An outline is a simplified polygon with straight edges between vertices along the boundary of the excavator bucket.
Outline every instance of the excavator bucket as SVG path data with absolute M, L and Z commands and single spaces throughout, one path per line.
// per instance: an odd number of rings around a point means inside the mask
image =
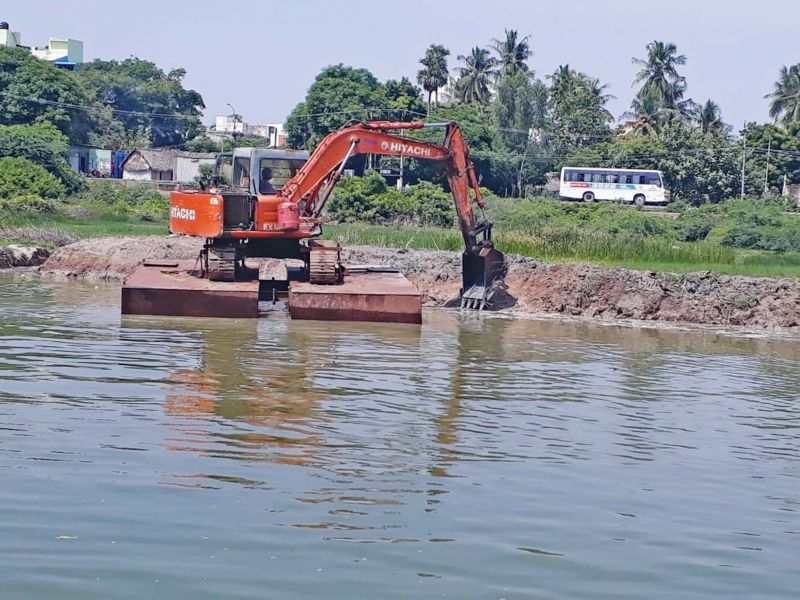
M 505 275 L 506 268 L 504 254 L 493 248 L 483 248 L 477 253 L 464 252 L 462 256 L 462 284 L 461 307 L 482 310 L 490 303 Z

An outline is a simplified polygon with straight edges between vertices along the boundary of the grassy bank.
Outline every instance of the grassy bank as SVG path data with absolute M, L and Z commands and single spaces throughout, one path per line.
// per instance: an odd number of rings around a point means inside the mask
M 677 243 L 659 239 L 629 239 L 616 241 L 610 237 L 591 235 L 580 237 L 564 236 L 554 239 L 529 236 L 514 232 L 503 233 L 499 229 L 494 238 L 498 248 L 504 252 L 541 259 L 546 262 L 585 262 L 644 270 L 682 272 L 707 270 L 727 274 L 800 277 L 800 253 L 780 254 L 724 248 L 712 242 Z M 380 226 L 355 224 L 325 226 L 325 238 L 338 240 L 342 245 L 370 245 L 459 251 L 464 248 L 459 231 L 430 228 L 392 228 Z
M 563 203 L 547 199 L 489 199 L 488 218 L 495 223 L 495 242 L 502 251 L 552 262 L 585 262 L 657 271 L 714 271 L 718 273 L 800 277 L 800 216 L 788 214 L 780 201 L 737 201 L 695 209 L 677 207 L 668 213 L 607 204 Z M 161 236 L 167 233 L 167 200 L 150 190 L 115 186 L 105 182 L 92 186 L 80 196 L 64 200 L 42 210 L 7 210 L 0 212 L 0 245 L 11 243 L 38 245 L 52 249 L 81 238 L 107 236 Z M 407 219 L 418 220 L 427 214 L 416 205 L 426 202 L 424 185 L 418 195 L 403 199 L 404 212 L 396 214 L 381 204 L 381 210 L 368 212 L 379 224 L 354 222 L 325 225 L 325 237 L 338 240 L 344 245 L 369 245 L 461 251 L 464 244 L 456 227 L 431 227 L 403 224 Z M 439 221 L 447 216 L 441 211 L 434 215 Z

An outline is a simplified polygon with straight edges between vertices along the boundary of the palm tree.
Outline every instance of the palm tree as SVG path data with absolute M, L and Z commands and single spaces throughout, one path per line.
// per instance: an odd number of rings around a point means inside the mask
M 709 99 L 701 106 L 699 106 L 695 114 L 695 120 L 700 129 L 704 133 L 720 136 L 724 136 L 727 130 L 727 126 L 722 120 L 720 107 L 716 103 Z
M 555 70 L 553 74 L 546 77 L 551 81 L 550 90 L 550 97 L 552 105 L 558 105 L 562 103 L 575 92 L 576 88 L 583 83 L 582 74 L 574 70 L 568 65 L 561 65 Z
M 435 94 L 436 98 L 436 103 L 438 106 L 438 90 L 448 83 L 447 55 L 449 57 L 450 51 L 442 45 L 432 44 L 426 51 L 425 56 L 419 61 L 424 67 L 417 73 L 417 81 L 428 94 L 428 111 L 430 114 L 431 100 L 432 95 Z
M 465 65 L 458 69 L 459 77 L 456 84 L 456 90 L 461 103 L 469 103 L 476 102 L 485 106 L 491 98 L 492 85 L 497 72 L 497 60 L 490 55 L 488 50 L 478 47 L 474 47 L 468 56 L 460 55 L 456 58 Z
M 790 67 L 782 66 L 778 80 L 774 85 L 774 91 L 764 97 L 770 99 L 769 115 L 774 118 L 776 123 L 780 123 L 787 126 L 791 123 L 800 121 L 800 62 Z
M 610 120 L 613 120 L 614 118 L 610 111 L 606 108 L 606 104 L 611 100 L 616 99 L 616 96 L 605 92 L 610 87 L 609 84 L 601 84 L 599 78 L 592 78 L 585 74 L 581 74 L 584 78 L 586 84 L 589 90 L 598 100 L 598 105 L 603 112 L 607 114 Z
M 677 46 L 670 42 L 653 41 L 646 46 L 647 59 L 632 58 L 632 62 L 641 67 L 634 80 L 633 85 L 642 84 L 637 95 L 641 98 L 652 95 L 670 108 L 675 108 L 674 102 L 677 92 L 682 97 L 685 87 L 685 80 L 677 71 L 677 66 L 686 64 L 686 57 L 677 53 Z
M 636 97 L 632 102 L 630 110 L 622 115 L 622 119 L 628 119 L 626 126 L 631 131 L 649 137 L 658 137 L 661 129 L 668 119 L 668 114 L 670 109 L 665 109 L 660 98 L 654 92 L 641 97 Z
M 530 48 L 529 39 L 529 34 L 518 40 L 518 34 L 517 30 L 509 29 L 505 29 L 505 40 L 500 40 L 493 38 L 491 47 L 497 54 L 499 63 L 502 65 L 501 69 L 503 74 L 513 74 L 520 71 L 524 72 L 528 72 L 529 68 L 525 61 L 532 56 L 533 52 Z

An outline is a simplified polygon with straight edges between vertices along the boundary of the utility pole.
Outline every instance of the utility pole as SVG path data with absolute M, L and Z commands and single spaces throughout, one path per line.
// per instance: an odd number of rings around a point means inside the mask
M 768 175 L 770 158 L 771 148 L 771 136 L 768 141 L 768 150 L 766 160 L 765 175 L 764 188 L 764 192 L 766 195 L 769 191 Z
M 743 201 L 745 193 L 745 176 L 746 154 L 746 121 L 743 128 L 743 134 L 742 138 L 743 142 L 742 163 L 741 180 L 741 194 L 740 196 Z

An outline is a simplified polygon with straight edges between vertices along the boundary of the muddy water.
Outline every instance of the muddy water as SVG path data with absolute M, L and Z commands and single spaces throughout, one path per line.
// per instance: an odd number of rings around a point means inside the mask
M 119 317 L 117 288 L 0 276 L 0 587 L 3 598 L 282 598 L 286 597 L 615 598 L 797 597 L 800 547 L 800 347 L 792 340 L 747 339 L 696 332 L 647 330 L 429 313 L 423 327 L 297 322 L 276 318 L 254 322 Z

